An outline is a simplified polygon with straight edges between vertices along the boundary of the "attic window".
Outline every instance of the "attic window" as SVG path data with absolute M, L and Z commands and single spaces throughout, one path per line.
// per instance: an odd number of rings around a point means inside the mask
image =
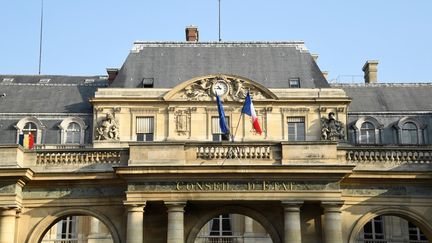
M 84 82 L 86 84 L 94 83 L 95 79 L 85 79 Z
M 143 88 L 153 88 L 154 82 L 154 78 L 143 78 L 142 82 Z
M 300 82 L 299 78 L 293 78 L 289 79 L 289 88 L 300 88 Z
M 48 84 L 49 83 L 51 79 L 45 78 L 44 79 L 40 79 L 39 82 L 41 84 Z
M 2 83 L 3 84 L 9 84 L 13 82 L 14 80 L 14 78 L 3 78 Z

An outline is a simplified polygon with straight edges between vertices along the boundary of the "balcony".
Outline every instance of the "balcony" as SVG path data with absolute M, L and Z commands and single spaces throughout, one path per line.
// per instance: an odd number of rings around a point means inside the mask
M 363 166 L 371 165 L 380 166 L 386 165 L 389 166 L 412 165 L 430 165 L 432 162 L 432 147 L 428 146 L 422 147 L 400 146 L 370 147 L 372 146 L 346 146 L 344 147 L 339 147 L 338 150 L 345 151 L 345 158 L 348 163 L 352 163 Z

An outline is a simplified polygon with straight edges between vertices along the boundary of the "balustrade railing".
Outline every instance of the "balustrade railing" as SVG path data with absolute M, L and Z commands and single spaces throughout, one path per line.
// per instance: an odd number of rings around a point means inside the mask
M 385 162 L 399 164 L 428 164 L 432 163 L 432 147 L 393 147 L 379 147 L 375 148 L 369 147 L 349 147 L 339 148 L 342 150 L 346 150 L 346 159 L 348 162 L 359 163 L 364 163 Z
M 43 151 L 36 151 L 36 164 L 41 165 L 71 164 L 93 164 L 97 163 L 116 164 L 121 163 L 122 157 L 126 153 L 122 150 L 87 150 L 75 151 L 53 150 L 45 150 Z
M 230 144 L 213 144 L 209 145 L 197 145 L 196 150 L 196 158 L 199 159 L 252 159 L 272 159 L 272 146 L 268 145 L 236 144 L 228 145 Z

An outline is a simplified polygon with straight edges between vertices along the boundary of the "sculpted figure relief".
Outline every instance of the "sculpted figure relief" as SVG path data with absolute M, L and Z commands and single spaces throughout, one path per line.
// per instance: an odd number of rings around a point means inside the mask
M 189 85 L 182 90 L 180 97 L 188 100 L 205 101 L 209 101 L 215 98 L 215 94 L 212 88 L 216 83 L 221 82 L 225 83 L 228 86 L 227 89 L 228 92 L 222 95 L 226 99 L 234 101 L 239 101 L 245 98 L 248 91 L 255 99 L 263 99 L 265 98 L 262 93 L 258 90 L 251 84 L 243 80 L 236 78 L 229 77 L 221 75 L 211 78 L 206 78 L 195 82 Z
M 324 140 L 329 140 L 334 141 L 339 140 L 343 140 L 345 136 L 345 132 L 344 125 L 343 123 L 337 120 L 336 120 L 334 111 L 328 114 L 328 118 L 323 117 L 321 120 L 322 127 L 321 132 L 321 139 Z
M 112 113 L 107 113 L 105 118 L 101 121 L 99 123 L 97 128 L 96 129 L 96 140 L 119 140 L 119 127 L 118 123 L 114 117 Z

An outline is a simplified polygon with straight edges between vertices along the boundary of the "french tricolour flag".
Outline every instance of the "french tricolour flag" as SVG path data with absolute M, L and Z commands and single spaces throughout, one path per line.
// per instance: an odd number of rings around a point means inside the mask
M 260 125 L 258 121 L 258 118 L 255 111 L 251 98 L 249 93 L 248 91 L 246 98 L 245 97 L 245 102 L 243 106 L 242 113 L 251 116 L 253 126 L 256 132 L 261 135 L 262 131 Z

